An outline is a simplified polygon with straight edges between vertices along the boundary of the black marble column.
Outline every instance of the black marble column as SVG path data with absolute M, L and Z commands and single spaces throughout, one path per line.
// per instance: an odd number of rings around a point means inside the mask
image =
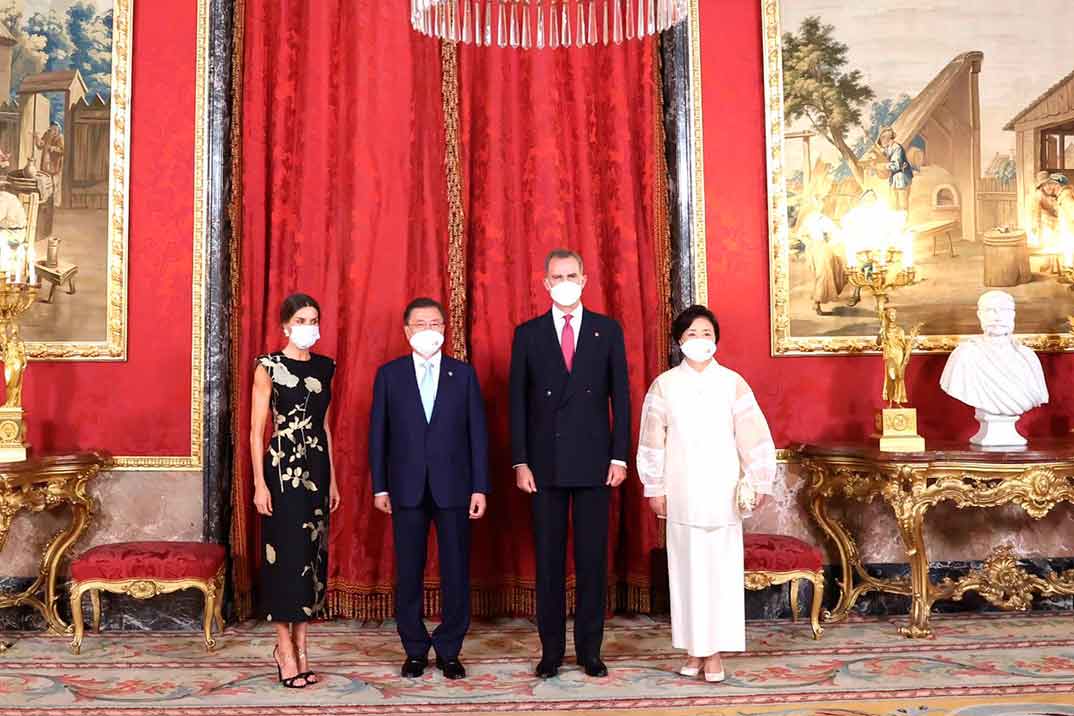
M 234 0 L 210 0 L 208 70 L 206 133 L 206 245 L 204 365 L 204 539 L 225 544 L 229 529 L 230 480 L 233 454 L 231 436 L 230 323 L 230 245 L 232 230 L 228 208 L 231 194 L 231 130 Z
M 665 156 L 668 175 L 668 214 L 671 240 L 670 277 L 672 316 L 676 315 L 695 301 L 692 215 L 696 206 L 693 194 L 694 144 L 692 129 L 693 122 L 691 96 L 689 23 L 681 23 L 661 35 L 659 46 L 661 67 L 665 140 Z M 671 345 L 669 359 L 671 365 L 676 365 L 682 359 L 679 350 Z

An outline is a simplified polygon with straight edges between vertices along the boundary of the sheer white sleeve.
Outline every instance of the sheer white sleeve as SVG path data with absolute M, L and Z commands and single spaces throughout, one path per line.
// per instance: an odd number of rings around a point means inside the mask
M 757 494 L 772 494 L 777 473 L 776 452 L 767 422 L 751 390 L 746 382 L 739 377 L 733 412 L 736 445 L 745 479 Z
M 665 455 L 667 435 L 667 418 L 666 407 L 659 383 L 657 380 L 652 385 L 643 402 L 637 457 L 637 469 L 644 487 L 644 497 L 656 497 L 665 495 Z

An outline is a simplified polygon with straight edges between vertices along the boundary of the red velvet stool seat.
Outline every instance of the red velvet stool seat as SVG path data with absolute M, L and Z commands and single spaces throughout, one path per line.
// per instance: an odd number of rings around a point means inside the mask
M 84 631 L 81 602 L 84 594 L 89 593 L 93 609 L 94 631 L 100 631 L 100 591 L 127 594 L 138 599 L 148 599 L 157 595 L 192 588 L 201 590 L 205 595 L 203 624 L 206 647 L 210 650 L 216 645 L 211 631 L 214 618 L 219 630 L 223 629 L 222 606 L 226 552 L 222 545 L 194 542 L 151 541 L 108 544 L 91 548 L 74 560 L 71 566 L 72 582 L 70 589 L 70 602 L 74 632 L 72 651 L 79 653 Z
M 747 589 L 758 590 L 790 581 L 790 593 L 792 620 L 797 621 L 799 581 L 804 579 L 813 582 L 813 591 L 811 609 L 811 622 L 814 638 L 819 639 L 823 630 L 820 624 L 820 611 L 824 593 L 823 556 L 819 549 L 799 539 L 787 536 L 768 534 L 744 534 L 745 585 Z

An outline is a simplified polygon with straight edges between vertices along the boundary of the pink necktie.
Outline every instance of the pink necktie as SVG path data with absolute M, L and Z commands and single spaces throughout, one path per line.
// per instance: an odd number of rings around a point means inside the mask
M 568 371 L 572 370 L 573 359 L 575 350 L 575 338 L 574 331 L 571 325 L 572 315 L 564 315 L 565 324 L 561 336 L 561 346 L 564 360 Z

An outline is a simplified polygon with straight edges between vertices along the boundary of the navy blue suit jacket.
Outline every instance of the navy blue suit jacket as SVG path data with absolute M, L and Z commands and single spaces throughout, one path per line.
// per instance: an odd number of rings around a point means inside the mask
M 534 475 L 537 486 L 592 487 L 606 484 L 610 460 L 628 461 L 631 417 L 626 354 L 622 329 L 614 319 L 583 308 L 572 369 L 567 371 L 551 311 L 518 326 L 513 341 L 511 360 L 510 393 L 512 464 L 527 464 Z
M 484 406 L 476 373 L 470 365 L 442 355 L 437 393 L 431 419 L 427 422 L 422 404 L 412 355 L 407 355 L 381 366 L 376 375 L 371 416 L 369 448 L 373 493 L 388 492 L 393 505 L 405 508 L 417 507 L 422 502 L 427 484 L 436 505 L 442 509 L 468 508 L 472 493 L 488 493 L 490 489 L 488 473 L 486 424 Z

